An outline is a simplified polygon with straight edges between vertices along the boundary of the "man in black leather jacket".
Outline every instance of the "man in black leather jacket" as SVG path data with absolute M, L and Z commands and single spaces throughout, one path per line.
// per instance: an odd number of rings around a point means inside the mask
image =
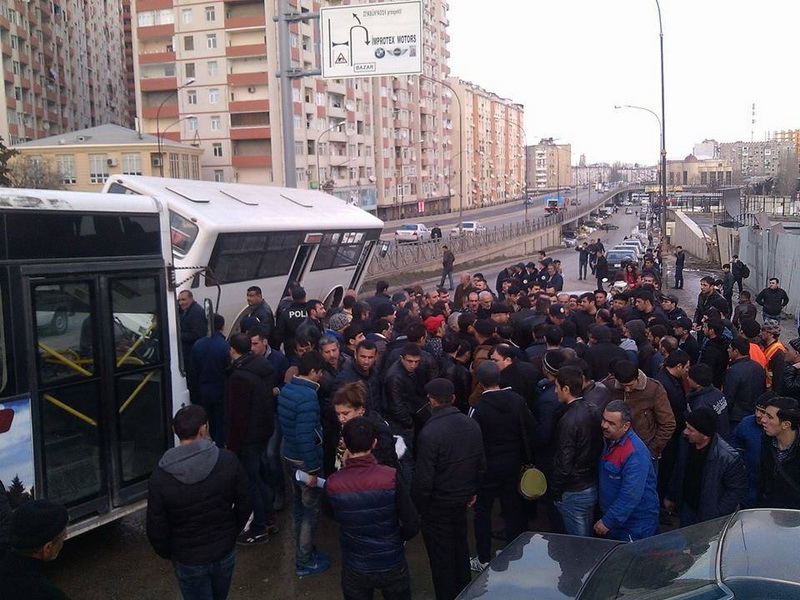
M 552 475 L 549 485 L 553 500 L 562 518 L 566 534 L 591 536 L 595 504 L 597 500 L 598 462 L 602 449 L 601 416 L 581 397 L 583 386 L 583 373 L 576 367 L 561 367 L 556 377 L 556 392 L 560 402 L 565 405 L 565 409 L 557 424 L 554 442 L 555 451 Z

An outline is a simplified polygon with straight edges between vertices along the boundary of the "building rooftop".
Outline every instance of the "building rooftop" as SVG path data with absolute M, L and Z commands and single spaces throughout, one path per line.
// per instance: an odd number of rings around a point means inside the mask
M 158 137 L 113 124 L 103 125 L 72 132 L 46 137 L 15 145 L 14 148 L 47 148 L 51 147 L 85 145 L 83 146 L 128 145 L 142 144 L 150 146 L 158 144 Z M 187 144 L 176 142 L 167 138 L 162 138 L 162 147 L 185 148 Z

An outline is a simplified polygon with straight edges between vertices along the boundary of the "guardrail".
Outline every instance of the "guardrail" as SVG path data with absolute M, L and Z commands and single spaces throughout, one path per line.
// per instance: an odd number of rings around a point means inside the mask
M 367 280 L 414 269 L 427 269 L 441 262 L 441 245 L 447 245 L 457 256 L 483 248 L 490 249 L 498 244 L 516 238 L 522 238 L 558 224 L 572 221 L 588 214 L 618 194 L 628 190 L 624 188 L 607 194 L 594 203 L 570 208 L 568 211 L 544 216 L 517 223 L 493 227 L 482 234 L 465 234 L 423 242 L 403 243 L 392 241 L 381 241 L 375 254 L 367 270 Z

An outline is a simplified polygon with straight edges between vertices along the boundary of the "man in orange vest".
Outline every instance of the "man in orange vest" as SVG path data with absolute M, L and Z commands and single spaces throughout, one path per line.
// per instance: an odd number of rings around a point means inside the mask
M 767 366 L 767 360 L 761 345 L 761 326 L 756 320 L 743 320 L 741 323 L 741 333 L 750 343 L 750 358 L 759 364 L 766 370 Z
M 783 388 L 783 372 L 785 364 L 785 346 L 778 340 L 781 332 L 780 325 L 776 322 L 772 321 L 768 321 L 761 327 L 761 337 L 764 343 L 765 347 L 764 353 L 767 360 L 766 373 L 766 387 L 780 396 Z

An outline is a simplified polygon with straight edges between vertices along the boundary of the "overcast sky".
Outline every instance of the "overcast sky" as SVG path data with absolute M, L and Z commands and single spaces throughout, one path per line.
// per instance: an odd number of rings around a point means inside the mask
M 536 143 L 540 137 L 560 138 L 560 143 L 572 143 L 573 164 L 584 152 L 588 162 L 615 161 L 653 163 L 659 158 L 659 126 L 654 116 L 638 110 L 614 110 L 615 104 L 639 105 L 661 113 L 658 19 L 655 0 L 450 0 L 451 73 L 524 105 L 527 143 Z M 800 128 L 797 33 L 800 22 L 800 3 L 795 0 L 661 0 L 664 37 L 666 108 L 666 143 L 668 158 L 681 158 L 691 153 L 693 144 L 709 137 L 721 141 L 751 140 L 751 106 L 756 105 L 755 141 L 763 140 L 770 131 Z

